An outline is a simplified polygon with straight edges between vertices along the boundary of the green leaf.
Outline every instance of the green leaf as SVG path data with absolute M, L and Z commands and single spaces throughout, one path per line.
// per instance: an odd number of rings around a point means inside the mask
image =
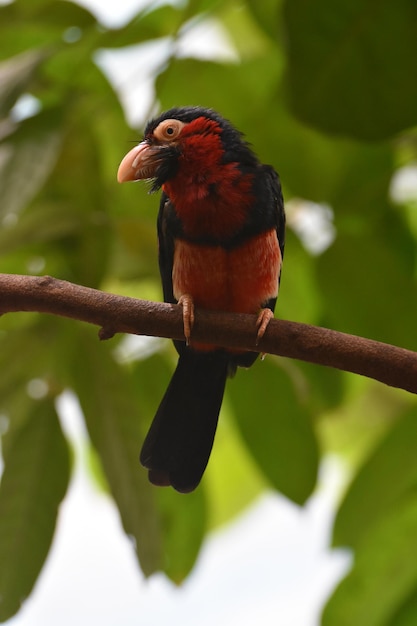
M 301 244 L 298 238 L 294 234 L 288 227 L 286 235 L 286 245 L 283 268 L 276 310 L 277 317 L 297 321 L 315 323 L 320 319 L 321 311 L 321 302 L 317 290 L 317 279 L 314 270 L 314 266 L 312 257 Z
M 206 504 L 204 489 L 200 488 L 189 494 L 179 494 L 171 489 L 157 489 L 155 495 L 158 506 L 163 532 L 164 571 L 172 581 L 178 584 L 183 582 L 194 566 L 205 535 L 207 515 Z
M 375 233 L 367 232 L 354 235 L 340 234 L 332 247 L 317 260 L 317 277 L 326 305 L 326 324 L 341 331 L 358 335 L 412 349 L 417 348 L 417 340 L 415 332 L 415 312 L 417 308 L 417 292 L 412 263 L 398 251 L 396 242 L 386 237 L 378 237 Z M 401 319 L 400 323 L 393 322 Z
M 280 16 L 282 4 L 282 0 L 268 0 L 261 2 L 258 0 L 248 0 L 248 6 L 253 15 L 264 32 L 269 34 L 274 40 L 278 36 L 280 24 Z
M 393 509 L 373 525 L 372 531 L 366 534 L 356 547 L 354 568 L 340 584 L 324 610 L 322 626 L 350 626 L 354 624 L 366 624 L 366 626 L 385 626 L 408 598 L 417 585 L 417 561 L 415 557 L 417 549 L 417 500 L 413 492 L 407 497 L 400 498 Z
M 261 470 L 274 487 L 298 504 L 302 504 L 311 494 L 316 482 L 318 463 L 318 455 L 317 442 L 312 429 L 310 412 L 300 399 L 291 377 L 284 368 L 276 367 L 267 356 L 266 361 L 257 363 L 248 371 L 238 371 L 236 378 L 228 383 L 228 394 L 243 438 Z
M 394 165 L 394 157 L 392 146 L 385 143 L 377 143 L 367 144 L 348 141 L 333 141 L 333 149 L 340 153 L 333 157 L 338 166 L 338 171 L 335 176 L 330 175 L 334 187 L 327 200 L 334 208 L 339 223 L 335 223 L 339 230 L 343 227 L 350 228 L 354 225 L 359 224 L 359 229 L 363 229 L 363 222 L 369 220 L 369 218 L 380 219 L 389 215 L 390 208 L 388 203 L 389 187 Z M 329 153 L 326 158 L 332 159 Z
M 62 135 L 61 131 L 62 109 L 43 111 L 39 114 L 22 122 L 17 131 L 10 136 L 0 146 L 1 153 L 4 155 L 0 163 L 0 186 L 2 190 L 2 198 L 0 213 L 2 217 L 16 217 L 41 189 L 51 172 L 57 160 L 61 145 Z
M 253 130 L 257 131 L 257 125 L 268 122 L 270 126 L 269 120 L 262 120 L 260 111 L 265 111 L 265 101 L 272 99 L 276 88 L 276 84 L 281 72 L 282 62 L 281 56 L 278 51 L 275 55 L 267 59 L 262 57 L 248 60 L 240 64 L 230 63 L 219 63 L 189 59 L 172 59 L 165 72 L 159 75 L 156 81 L 157 94 L 163 109 L 180 104 L 200 105 L 212 107 L 229 119 L 242 131 L 250 129 L 249 123 L 253 122 Z M 251 107 L 236 107 L 236 102 L 251 102 Z
M 30 329 L 25 328 L 23 323 L 17 325 L 17 320 L 14 320 L 18 327 L 14 329 L 5 330 L 5 318 L 2 318 L 0 341 L 0 367 L 2 374 L 0 378 L 0 412 L 8 413 L 8 400 L 16 394 L 21 395 L 23 388 L 30 377 L 34 375 L 36 364 L 41 359 L 41 355 L 38 338 Z M 16 355 L 22 355 L 26 355 L 23 368 L 22 359 L 16 358 Z M 28 321 L 27 315 L 25 321 Z
M 326 410 L 333 409 L 341 405 L 345 398 L 346 374 L 339 369 L 328 367 L 321 367 L 310 363 L 299 361 L 297 365 L 300 375 L 304 377 L 306 386 L 308 385 L 309 398 L 308 403 L 309 409 L 315 414 L 319 414 Z
M 393 617 L 387 624 L 387 626 L 410 626 L 417 623 L 417 589 L 414 589 L 408 598 L 398 611 Z
M 357 547 L 366 536 L 372 533 L 375 526 L 388 515 L 395 514 L 397 506 L 410 492 L 414 491 L 417 481 L 417 409 L 413 408 L 399 419 L 375 450 L 368 458 L 355 477 L 340 507 L 335 521 L 333 541 L 335 545 Z
M 149 6 L 140 12 L 125 26 L 119 29 L 104 31 L 98 40 L 98 46 L 101 48 L 113 48 L 118 47 L 133 46 L 146 41 L 169 36 L 174 36 L 184 19 L 182 11 L 175 7 L 170 5 L 160 6 L 153 10 L 149 10 Z
M 288 58 L 287 80 L 292 110 L 305 122 L 331 133 L 341 133 L 365 140 L 386 138 L 417 123 L 417 82 L 410 77 L 415 76 L 415 59 L 417 55 L 417 6 L 414 0 L 400 0 L 394 3 L 389 0 L 341 0 L 337 3 L 330 0 L 319 0 L 313 3 L 302 0 L 286 0 L 284 13 L 288 42 Z
M 204 475 L 202 483 L 207 492 L 209 507 L 209 526 L 210 530 L 217 528 L 231 522 L 237 515 L 243 511 L 259 496 L 263 493 L 268 485 L 268 481 L 242 437 L 238 425 L 235 420 L 230 419 L 232 413 L 229 401 L 229 395 L 226 390 L 210 461 Z
M 25 598 L 29 595 L 46 558 L 53 537 L 59 505 L 66 491 L 69 478 L 69 453 L 67 444 L 61 430 L 52 399 L 32 403 L 30 411 L 18 430 L 14 429 L 12 442 L 5 448 L 5 467 L 0 486 L 0 621 L 5 621 L 17 612 Z
M 64 379 L 66 367 L 66 361 L 69 343 L 70 349 L 74 349 L 74 344 L 68 330 L 75 322 L 38 314 L 20 313 L 1 317 L 0 346 L 0 370 L 2 374 L 0 378 L 0 412 L 8 417 L 10 424 L 8 435 L 15 428 L 20 429 L 22 420 L 26 419 L 32 401 L 27 392 L 28 385 L 32 380 L 37 379 L 43 380 L 51 391 L 57 396 L 63 389 L 65 384 Z M 3 452 L 12 438 L 7 436 L 3 442 Z
M 65 212 L 59 213 L 55 204 L 39 203 L 30 211 L 25 212 L 14 224 L 12 219 L 8 225 L 0 231 L 0 248 L 2 256 L 11 253 L 24 251 L 26 264 L 22 273 L 26 273 L 28 269 L 27 259 L 33 254 L 29 248 L 35 244 L 49 244 L 55 241 L 61 241 L 63 237 L 73 236 L 78 233 L 80 226 L 80 222 L 75 212 Z M 51 253 L 52 249 L 45 251 L 45 257 Z
M 120 513 L 124 530 L 129 537 L 133 538 L 140 564 L 145 575 L 149 575 L 162 567 L 162 548 L 158 512 L 156 507 L 153 489 L 148 482 L 146 473 L 139 464 L 139 453 L 144 433 L 143 421 L 127 371 L 123 371 L 114 359 L 107 344 L 101 342 L 87 329 L 80 330 L 78 341 L 79 349 L 74 359 L 73 370 L 74 389 L 80 401 L 91 440 L 100 457 L 106 477 Z
M 37 50 L 32 50 L 15 56 L 0 63 L 0 117 L 5 117 L 20 95 L 25 92 L 42 62 L 46 57 L 45 52 Z
M 187 15 L 192 16 L 200 14 L 204 15 L 208 13 L 218 6 L 222 6 L 224 3 L 219 0 L 189 0 L 185 9 Z
M 109 223 L 106 216 L 108 199 L 104 182 L 105 178 L 100 163 L 100 147 L 96 139 L 94 123 L 87 119 L 86 110 L 82 108 L 82 102 L 78 101 L 79 107 L 74 106 L 71 113 L 73 117 L 65 120 L 64 129 L 72 131 L 66 133 L 56 164 L 48 180 L 48 184 L 16 228 L 25 227 L 25 223 L 34 219 L 31 215 L 46 213 L 50 219 L 44 219 L 44 224 L 39 226 L 39 231 L 50 240 L 55 231 L 58 253 L 65 256 L 63 272 L 65 278 L 89 286 L 98 287 L 107 269 L 106 264 L 109 241 Z M 97 184 L 90 184 L 93 176 Z
M 279 57 L 281 57 L 280 51 L 276 48 L 271 52 L 271 39 L 267 36 L 270 34 L 258 25 L 253 12 L 246 1 L 243 3 L 238 0 L 227 0 L 229 1 L 220 3 L 214 13 L 214 17 L 220 19 L 222 27 L 226 29 L 234 49 L 237 53 L 240 60 L 249 59 L 254 60 L 264 58 L 269 54 L 269 66 L 272 66 L 271 60 L 275 61 Z M 262 8 L 258 15 L 263 11 L 267 14 L 269 0 L 261 4 Z M 274 19 L 272 24 L 277 23 Z M 257 101 L 254 99 L 253 104 Z
M 65 0 L 18 0 L 4 6 L 0 6 L 0 37 L 2 44 L 0 52 L 0 58 L 36 48 L 46 49 L 49 45 L 49 51 L 66 45 L 65 40 L 68 34 L 74 33 L 82 39 L 89 31 L 94 37 L 96 21 L 92 14 L 86 9 L 73 2 Z
M 372 144 L 359 143 L 350 139 L 322 134 L 316 129 L 302 123 L 293 116 L 284 102 L 283 87 L 281 82 L 275 84 L 275 92 L 272 103 L 266 107 L 259 120 L 253 120 L 254 136 L 253 143 L 262 159 L 275 165 L 280 174 L 285 191 L 290 190 L 284 196 L 294 196 L 320 203 L 328 203 L 338 215 L 342 212 L 351 219 L 352 213 L 357 220 L 359 215 L 362 219 L 370 212 L 380 212 L 381 202 L 386 205 L 388 189 L 393 168 L 393 153 L 392 146 L 384 143 Z
M 62 35 L 66 28 L 75 27 L 86 30 L 97 25 L 94 15 L 85 7 L 80 5 L 76 2 L 65 0 L 37 0 L 36 3 L 31 0 L 18 0 L 17 4 L 22 8 L 22 17 L 40 23 L 45 27 L 54 26 Z

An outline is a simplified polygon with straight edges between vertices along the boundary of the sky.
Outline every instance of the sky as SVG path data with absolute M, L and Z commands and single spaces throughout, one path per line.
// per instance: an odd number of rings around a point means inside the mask
M 102 626 L 180 626 L 228 626 L 233 623 L 242 626 L 318 626 L 320 613 L 326 599 L 350 566 L 350 554 L 329 549 L 332 522 L 340 486 L 345 478 L 345 470 L 337 458 L 326 458 L 321 468 L 319 487 L 304 507 L 298 507 L 276 493 L 266 493 L 232 523 L 211 534 L 205 543 L 194 571 L 181 588 L 174 587 L 161 573 L 145 580 L 138 567 L 131 543 L 122 530 L 118 513 L 111 499 L 97 489 L 89 480 L 83 451 L 86 434 L 77 402 L 71 394 L 64 394 L 58 405 L 64 427 L 76 450 L 76 463 L 72 483 L 59 514 L 56 534 L 51 551 L 34 591 L 17 616 L 6 622 L 10 626 L 88 626 L 98 623 Z M 137 50 L 105 52 L 97 61 L 107 72 L 121 94 L 129 123 L 138 124 L 152 97 L 150 72 L 154 66 L 143 62 L 144 54 L 156 64 L 161 62 L 165 53 L 163 46 L 157 49 L 150 46 L 141 50 L 141 65 L 151 69 L 138 75 Z M 121 26 L 147 2 L 130 0 L 81 0 L 82 4 L 94 12 L 105 25 Z M 233 58 L 233 50 L 229 49 L 223 33 L 211 22 L 205 30 L 191 32 L 184 44 L 184 52 L 204 56 L 216 41 L 218 55 Z

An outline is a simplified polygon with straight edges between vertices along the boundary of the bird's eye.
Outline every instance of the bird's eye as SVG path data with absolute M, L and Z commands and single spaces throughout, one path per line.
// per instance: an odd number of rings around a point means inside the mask
M 182 128 L 184 127 L 184 123 L 178 120 L 173 119 L 169 119 L 161 122 L 156 128 L 153 133 L 155 138 L 160 141 L 170 141 L 174 140 L 178 137 L 181 132 Z

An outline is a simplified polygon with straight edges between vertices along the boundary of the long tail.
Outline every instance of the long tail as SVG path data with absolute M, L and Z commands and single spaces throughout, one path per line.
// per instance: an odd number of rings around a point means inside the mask
M 186 347 L 179 358 L 178 364 L 143 445 L 140 457 L 141 462 L 149 471 L 149 479 L 153 484 L 162 486 L 171 485 L 179 492 L 190 492 L 198 486 L 205 469 L 211 452 L 224 392 L 228 369 L 228 356 L 222 352 L 198 352 Z

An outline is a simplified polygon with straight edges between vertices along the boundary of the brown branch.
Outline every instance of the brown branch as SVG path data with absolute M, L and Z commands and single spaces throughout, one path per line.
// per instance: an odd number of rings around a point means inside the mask
M 298 359 L 347 371 L 369 377 L 394 387 L 417 393 L 417 353 L 387 344 L 319 327 L 282 320 L 272 320 L 261 342 L 255 346 L 255 316 L 240 314 L 210 312 L 199 310 L 196 314 L 192 337 L 196 340 L 231 348 L 236 347 Z M 119 332 L 179 339 L 183 339 L 182 312 L 180 306 L 139 300 L 111 294 L 49 277 L 40 277 L 0 274 L 0 313 L 27 311 L 53 314 L 91 323 L 101 327 L 100 337 L 106 339 Z

